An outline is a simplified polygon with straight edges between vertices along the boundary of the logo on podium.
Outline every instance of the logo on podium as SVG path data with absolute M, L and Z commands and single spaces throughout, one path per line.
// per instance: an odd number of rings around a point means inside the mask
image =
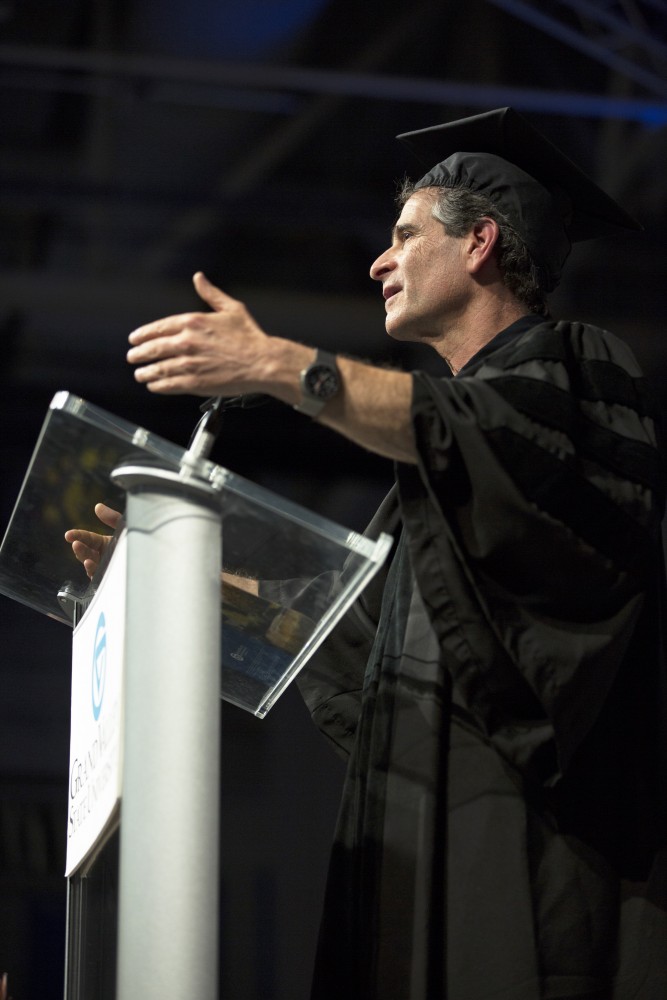
M 100 613 L 95 633 L 92 672 L 92 704 L 94 720 L 98 720 L 101 710 L 103 700 L 106 674 L 107 648 L 106 641 L 106 625 L 104 613 Z

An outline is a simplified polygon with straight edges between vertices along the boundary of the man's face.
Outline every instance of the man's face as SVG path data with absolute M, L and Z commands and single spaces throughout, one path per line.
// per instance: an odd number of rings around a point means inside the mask
M 442 341 L 451 327 L 466 308 L 469 283 L 465 261 L 464 240 L 448 236 L 442 223 L 431 215 L 436 194 L 433 190 L 424 189 L 414 193 L 405 204 L 393 230 L 391 246 L 373 263 L 370 273 L 373 279 L 382 282 L 385 301 L 387 334 L 397 339 L 426 342 Z

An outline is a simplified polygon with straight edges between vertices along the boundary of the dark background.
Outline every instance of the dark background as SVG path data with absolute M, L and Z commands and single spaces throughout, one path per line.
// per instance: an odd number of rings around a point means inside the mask
M 0 0 L 0 412 L 2 419 L 1 528 L 7 523 L 51 396 L 63 388 L 184 445 L 197 418 L 197 399 L 156 399 L 135 385 L 124 359 L 128 331 L 147 320 L 197 307 L 189 276 L 199 268 L 232 294 L 245 300 L 269 331 L 373 360 L 423 368 L 434 361 L 385 339 L 380 293 L 367 276 L 370 263 L 387 244 L 396 182 L 413 166 L 394 134 L 506 105 L 517 107 L 643 223 L 644 233 L 578 246 L 552 308 L 557 316 L 589 320 L 612 329 L 632 345 L 662 398 L 667 368 L 664 328 L 666 289 L 667 14 L 664 1 L 475 0 L 398 4 L 330 0 Z M 297 696 L 290 690 L 263 722 L 224 706 L 223 985 L 235 1000 L 302 1000 L 307 992 L 328 849 L 342 773 L 340 764 L 315 733 Z M 64 867 L 69 725 L 69 630 L 5 598 L 0 598 L 0 970 L 8 970 L 14 1000 L 48 1000 L 62 995 L 65 901 Z M 286 408 L 277 406 L 230 414 L 214 456 L 221 464 L 350 527 L 361 529 L 393 478 L 390 464 L 365 454 Z

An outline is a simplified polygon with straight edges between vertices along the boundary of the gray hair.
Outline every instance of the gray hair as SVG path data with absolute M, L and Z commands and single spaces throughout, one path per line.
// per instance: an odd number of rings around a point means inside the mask
M 463 237 L 483 218 L 492 218 L 499 226 L 499 236 L 495 249 L 497 261 L 504 284 L 518 300 L 532 312 L 543 315 L 549 315 L 540 267 L 535 263 L 521 236 L 487 196 L 465 187 L 451 187 L 439 186 L 433 188 L 438 194 L 431 214 L 443 224 L 448 235 L 457 238 Z M 400 209 L 417 189 L 412 182 L 404 181 L 396 198 Z

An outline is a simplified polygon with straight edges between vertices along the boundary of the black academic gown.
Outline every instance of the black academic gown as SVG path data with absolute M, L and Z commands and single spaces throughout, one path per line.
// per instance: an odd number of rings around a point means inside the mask
M 628 348 L 608 333 L 580 324 L 538 322 L 532 316 L 499 335 L 453 380 L 414 375 L 413 417 L 419 455 L 419 466 L 397 466 L 397 486 L 378 513 L 374 527 L 392 530 L 397 541 L 387 572 L 374 581 L 301 678 L 300 686 L 319 728 L 350 759 L 329 873 L 312 1000 L 525 1000 L 596 997 L 600 1000 L 663 1000 L 667 995 L 667 892 L 665 884 L 665 686 L 660 633 L 662 562 L 659 531 L 664 499 L 663 469 L 645 383 Z

